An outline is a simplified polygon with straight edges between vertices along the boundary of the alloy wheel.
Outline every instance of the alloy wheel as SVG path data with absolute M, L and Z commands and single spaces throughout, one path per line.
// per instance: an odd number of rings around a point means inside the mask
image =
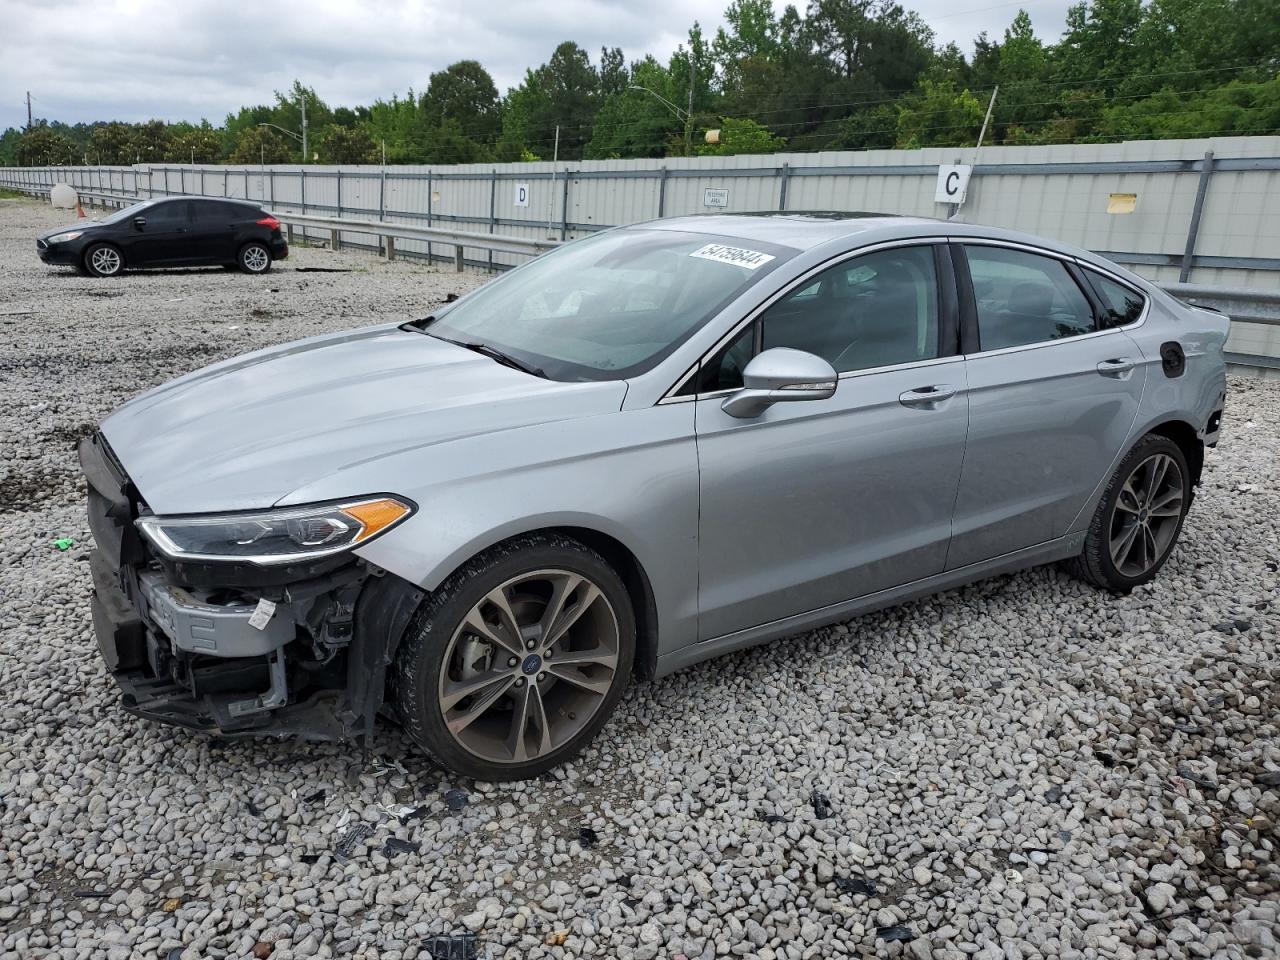
M 110 275 L 119 271 L 122 264 L 121 254 L 114 247 L 103 246 L 94 250 L 90 256 L 90 262 L 94 271 L 101 275 Z
M 242 259 L 245 267 L 249 272 L 256 273 L 264 271 L 269 263 L 269 256 L 266 250 L 260 246 L 254 245 L 245 249 Z
M 1122 576 L 1134 578 L 1141 577 L 1156 566 L 1169 550 L 1178 531 L 1184 504 L 1184 478 L 1178 463 L 1168 454 L 1158 453 L 1138 463 L 1123 485 L 1112 513 L 1109 535 L 1109 549 L 1112 562 Z
M 528 762 L 559 749 L 589 724 L 612 688 L 618 665 L 620 632 L 617 614 L 600 587 L 586 576 L 563 569 L 544 569 L 520 575 L 493 589 L 472 607 L 454 632 L 445 651 L 437 701 L 449 733 L 464 750 L 487 761 L 506 764 Z

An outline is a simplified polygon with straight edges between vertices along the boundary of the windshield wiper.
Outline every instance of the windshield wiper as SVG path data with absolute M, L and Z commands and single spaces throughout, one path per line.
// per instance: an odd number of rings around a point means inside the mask
M 501 364 L 547 380 L 545 372 L 540 368 L 526 363 L 488 344 L 481 342 L 454 341 L 440 336 L 438 338 L 489 357 Z

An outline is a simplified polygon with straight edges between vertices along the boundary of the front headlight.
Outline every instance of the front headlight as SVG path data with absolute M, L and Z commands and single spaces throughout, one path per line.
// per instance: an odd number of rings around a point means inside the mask
M 83 231 L 69 231 L 52 236 L 45 242 L 52 243 L 60 243 L 72 241 L 82 236 Z
M 410 516 L 415 508 L 409 503 L 393 497 L 375 497 L 336 503 L 231 514 L 182 517 L 146 516 L 135 521 L 139 529 L 156 548 L 170 558 L 203 561 L 238 561 L 266 565 L 304 561 L 336 554 L 369 541 Z

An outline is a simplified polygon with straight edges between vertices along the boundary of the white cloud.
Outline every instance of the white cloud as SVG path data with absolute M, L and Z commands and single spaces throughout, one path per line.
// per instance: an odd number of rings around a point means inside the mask
M 487 0 L 384 0 L 362 3 L 321 0 L 270 0 L 246 4 L 207 0 L 0 0 L 0 129 L 25 124 L 25 91 L 32 91 L 36 116 L 72 123 L 97 119 L 208 119 L 215 123 L 240 106 L 267 102 L 298 77 L 332 106 L 362 104 L 412 87 L 422 92 L 431 73 L 461 58 L 479 59 L 494 76 L 501 91 L 520 81 L 526 68 L 543 63 L 560 40 L 573 39 L 597 57 L 601 46 L 621 46 L 630 59 L 651 52 L 665 59 L 696 19 L 711 36 L 729 0 L 651 0 L 646 5 L 618 0 L 556 0 L 528 3 Z M 1030 10 L 1039 35 L 1053 41 L 1061 32 L 1068 0 L 983 4 L 983 0 L 920 0 L 907 4 L 929 22 L 942 42 L 953 40 L 967 51 L 979 30 L 998 38 L 1021 5 Z

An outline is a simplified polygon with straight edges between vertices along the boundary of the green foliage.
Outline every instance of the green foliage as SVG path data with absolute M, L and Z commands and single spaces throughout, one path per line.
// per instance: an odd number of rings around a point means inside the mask
M 291 159 L 289 146 L 281 136 L 269 128 L 253 126 L 242 130 L 229 157 L 230 163 L 241 164 L 259 164 L 288 163 Z
M 72 140 L 63 134 L 45 125 L 37 125 L 23 134 L 16 150 L 17 162 L 23 166 L 69 165 L 78 159 L 75 155 L 76 146 Z
M 939 46 L 925 21 L 894 0 L 814 0 L 775 8 L 773 0 L 729 0 L 722 27 L 709 39 L 694 22 L 685 41 L 665 62 L 648 55 L 628 63 L 619 47 L 603 47 L 597 65 L 576 43 L 565 41 L 503 96 L 479 61 L 460 60 L 426 77 L 425 93 L 396 94 L 368 105 L 330 107 L 299 80 L 264 104 L 239 108 L 220 125 L 103 122 L 69 125 L 41 121 L 30 129 L 0 133 L 0 163 L 181 161 L 308 162 L 295 139 L 261 124 L 300 134 L 304 101 L 313 153 L 332 163 L 380 160 L 384 143 L 388 163 L 483 163 L 552 158 L 558 130 L 560 159 L 658 157 L 691 153 L 691 133 L 721 124 L 722 143 L 693 145 L 699 154 L 846 149 L 973 145 L 994 87 L 1000 86 L 986 143 L 1025 144 L 1280 133 L 1277 105 L 1280 64 L 1280 4 L 1275 0 L 1080 0 L 1068 10 L 1065 33 L 1053 43 L 1036 34 L 1030 14 L 1018 9 L 1003 32 L 976 37 L 970 58 L 953 44 Z
M 785 148 L 786 144 L 785 138 L 773 135 L 766 127 L 752 120 L 723 117 L 719 127 L 719 141 L 714 144 L 704 144 L 698 147 L 696 152 L 700 155 L 710 155 L 763 154 L 777 152 Z
M 333 164 L 367 164 L 377 162 L 380 154 L 379 148 L 365 128 L 358 126 L 352 127 L 332 123 L 323 130 L 319 138 L 319 154 L 322 162 Z

